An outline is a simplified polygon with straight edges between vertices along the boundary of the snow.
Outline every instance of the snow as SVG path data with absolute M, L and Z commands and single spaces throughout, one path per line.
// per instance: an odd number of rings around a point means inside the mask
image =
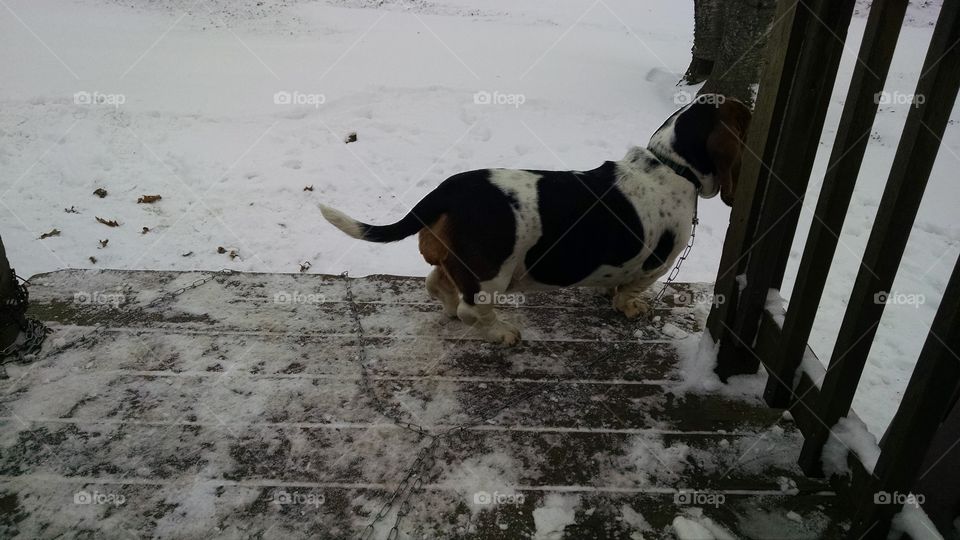
M 490 509 L 492 504 L 510 503 L 523 500 L 524 496 L 511 487 L 518 483 L 517 472 L 519 468 L 513 456 L 502 452 L 496 452 L 468 459 L 458 464 L 455 469 L 447 473 L 440 483 L 450 486 L 461 496 L 473 514 Z
M 646 433 L 632 437 L 616 456 L 611 458 L 603 457 L 604 461 L 611 461 L 610 465 L 603 468 L 599 477 L 606 483 L 612 485 L 647 487 L 657 487 L 671 485 L 684 476 L 691 451 L 690 447 L 681 441 L 667 445 L 659 433 Z
M 772 316 L 773 320 L 778 327 L 782 329 L 785 317 L 786 309 L 786 302 L 782 297 L 779 290 L 771 288 L 768 292 L 765 305 L 765 310 Z
M 643 540 L 643 532 L 651 531 L 653 530 L 651 526 L 640 512 L 635 511 L 630 505 L 625 504 L 620 507 L 622 520 L 635 529 L 632 533 L 633 540 Z
M 536 530 L 533 538 L 537 540 L 558 540 L 563 537 L 563 531 L 566 526 L 575 523 L 575 512 L 580 503 L 580 495 L 572 495 L 550 494 L 543 501 L 542 505 L 533 511 L 533 517 Z
M 479 7 L 465 0 L 382 2 L 362 0 L 236 2 L 171 0 L 157 2 L 7 0 L 0 36 L 4 82 L 0 92 L 0 221 L 9 258 L 22 276 L 61 268 L 232 269 L 265 272 L 297 272 L 304 261 L 314 273 L 426 275 L 413 239 L 386 246 L 356 242 L 322 220 L 318 204 L 329 204 L 359 218 L 382 224 L 395 220 L 447 175 L 480 167 L 587 168 L 622 156 L 630 145 L 643 143 L 675 108 L 676 81 L 688 62 L 693 4 L 685 2 L 609 0 L 601 3 L 490 0 Z M 881 434 L 895 412 L 960 246 L 960 229 L 954 216 L 958 188 L 954 180 L 960 148 L 955 108 L 892 291 L 919 301 L 887 306 L 853 405 L 873 434 Z M 909 105 L 895 102 L 881 105 L 811 338 L 811 347 L 824 363 L 829 357 Z M 865 3 L 853 24 L 783 286 L 782 295 L 789 297 L 865 21 Z M 940 1 L 911 6 L 885 90 L 906 95 L 913 91 Z M 686 281 L 713 281 L 730 211 L 716 199 L 700 203 L 697 243 L 679 278 Z M 478 91 L 508 96 L 505 105 L 475 103 Z M 717 382 L 700 370 L 694 386 L 713 391 Z M 164 197 L 154 204 L 136 204 L 145 193 Z M 96 216 L 119 221 L 114 229 L 95 221 Z M 55 227 L 63 234 L 40 241 L 39 236 Z M 287 92 L 292 103 L 275 102 L 276 94 Z M 101 199 L 90 194 L 100 186 L 110 193 Z M 342 142 L 349 132 L 357 132 L 357 142 Z M 103 103 L 85 105 L 84 94 Z
M 688 510 L 687 514 L 678 516 L 674 518 L 673 524 L 677 537 L 681 540 L 735 540 L 735 536 L 718 524 L 709 518 L 703 515 L 701 510 L 696 508 Z
M 911 538 L 918 540 L 943 540 L 944 537 L 939 533 L 936 527 L 923 510 L 921 506 L 916 504 L 904 504 L 901 511 L 894 516 L 891 527 L 891 533 L 889 537 L 896 538 L 903 534 L 907 534 Z
M 831 436 L 823 448 L 822 457 L 823 469 L 827 476 L 839 475 L 844 476 L 849 476 L 851 472 L 848 465 L 848 455 L 850 451 L 854 452 L 868 473 L 872 474 L 881 450 L 877 443 L 877 439 L 867 428 L 863 421 L 856 417 L 849 416 L 840 419 L 836 425 L 831 429 Z
M 726 384 L 722 383 L 714 370 L 716 366 L 719 346 L 713 339 L 708 329 L 700 335 L 692 335 L 679 341 L 677 347 L 680 360 L 680 381 L 667 390 L 681 397 L 689 392 L 696 393 L 714 393 L 755 402 L 761 401 L 767 377 L 766 372 L 762 367 L 758 373 L 749 375 L 740 375 L 729 377 Z
M 735 279 L 738 286 L 738 291 L 744 291 L 748 284 L 748 279 L 746 273 L 741 273 L 736 276 Z
M 816 387 L 820 388 L 826 373 L 825 367 L 808 347 L 802 356 L 801 363 L 796 373 L 794 383 L 795 387 L 799 380 L 802 373 L 808 375 Z

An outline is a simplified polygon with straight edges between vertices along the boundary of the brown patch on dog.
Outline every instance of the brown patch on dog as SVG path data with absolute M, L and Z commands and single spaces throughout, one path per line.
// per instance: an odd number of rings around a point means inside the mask
M 738 101 L 729 99 L 718 106 L 715 126 L 708 137 L 706 145 L 707 151 L 715 167 L 715 177 L 720 186 L 721 200 L 729 206 L 733 205 L 738 176 L 740 172 L 742 153 L 751 116 L 750 108 Z
M 450 215 L 444 213 L 434 223 L 422 229 L 419 233 L 419 249 L 426 262 L 440 268 L 443 278 L 450 281 L 468 304 L 473 305 L 475 296 L 480 290 L 480 282 L 495 277 L 499 271 L 499 266 L 490 260 L 483 247 L 482 240 L 473 235 L 461 234 L 462 228 L 458 229 Z
M 428 264 L 438 266 L 442 266 L 449 256 L 449 248 L 452 238 L 447 214 L 442 214 L 434 223 L 420 230 L 418 236 L 420 252 Z

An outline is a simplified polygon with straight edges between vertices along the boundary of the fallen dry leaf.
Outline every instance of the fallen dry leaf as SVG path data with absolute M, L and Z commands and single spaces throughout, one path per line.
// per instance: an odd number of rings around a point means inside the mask
M 75 208 L 74 206 L 69 207 L 71 208 L 66 208 L 63 210 L 67 213 L 79 214 L 79 213 Z
M 41 234 L 40 239 L 45 239 L 50 237 L 59 236 L 61 233 L 61 231 L 55 228 L 50 231 L 46 233 Z
M 97 263 L 97 259 L 95 257 L 91 256 L 90 255 L 89 259 L 91 263 L 95 264 Z
M 142 227 L 142 229 L 141 234 L 145 234 L 149 232 L 151 230 L 147 227 Z
M 309 261 L 300 264 L 300 272 L 302 273 L 308 270 L 309 270 L 312 265 Z
M 222 254 L 226 253 L 227 250 L 221 246 L 218 246 L 217 251 L 217 253 Z
M 142 197 L 138 198 L 137 202 L 138 204 L 149 203 L 153 203 L 162 199 L 161 195 L 143 195 Z
M 99 240 L 99 242 L 101 246 L 101 248 L 105 248 L 107 245 L 109 241 L 109 239 L 105 239 L 103 240 Z
M 192 255 L 193 253 L 193 251 L 189 251 L 180 255 L 183 257 L 187 257 Z
M 108 220 L 97 216 L 96 219 L 99 222 L 110 227 L 115 227 L 119 226 L 119 223 L 115 220 Z
M 303 191 L 310 191 L 310 192 L 314 191 L 314 186 L 312 185 L 308 185 L 310 186 L 305 186 L 303 189 Z
M 357 133 L 355 132 L 352 132 L 348 133 L 344 141 L 344 142 L 348 144 L 357 141 Z
M 106 197 L 108 193 L 105 189 L 101 188 L 97 188 L 93 193 L 93 194 L 98 196 L 98 197 L 102 198 Z

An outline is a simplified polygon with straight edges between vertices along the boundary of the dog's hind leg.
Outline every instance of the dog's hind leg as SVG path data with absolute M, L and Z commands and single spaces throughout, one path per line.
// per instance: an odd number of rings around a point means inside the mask
M 431 297 L 441 302 L 443 306 L 445 315 L 453 318 L 457 317 L 457 310 L 459 302 L 459 295 L 455 286 L 441 266 L 434 266 L 433 270 L 429 273 L 426 279 L 426 289 Z
M 498 317 L 495 309 L 497 302 L 505 296 L 507 287 L 509 283 L 509 272 L 505 272 L 496 278 L 479 283 L 479 290 L 471 296 L 461 295 L 460 302 L 457 308 L 457 315 L 465 323 L 474 327 L 483 332 L 488 340 L 506 345 L 514 345 L 520 341 L 520 332 L 518 328 Z M 502 277 L 505 273 L 506 277 Z

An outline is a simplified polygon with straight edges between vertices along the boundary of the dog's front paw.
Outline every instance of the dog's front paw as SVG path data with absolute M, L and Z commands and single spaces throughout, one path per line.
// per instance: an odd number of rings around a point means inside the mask
M 488 340 L 508 346 L 512 346 L 518 344 L 521 338 L 519 329 L 508 323 L 502 321 L 498 321 L 487 329 L 486 333 Z
M 642 316 L 646 316 L 651 310 L 650 304 L 645 300 L 638 296 L 629 296 L 618 294 L 613 298 L 613 305 L 616 310 L 621 312 L 629 319 L 633 319 Z

